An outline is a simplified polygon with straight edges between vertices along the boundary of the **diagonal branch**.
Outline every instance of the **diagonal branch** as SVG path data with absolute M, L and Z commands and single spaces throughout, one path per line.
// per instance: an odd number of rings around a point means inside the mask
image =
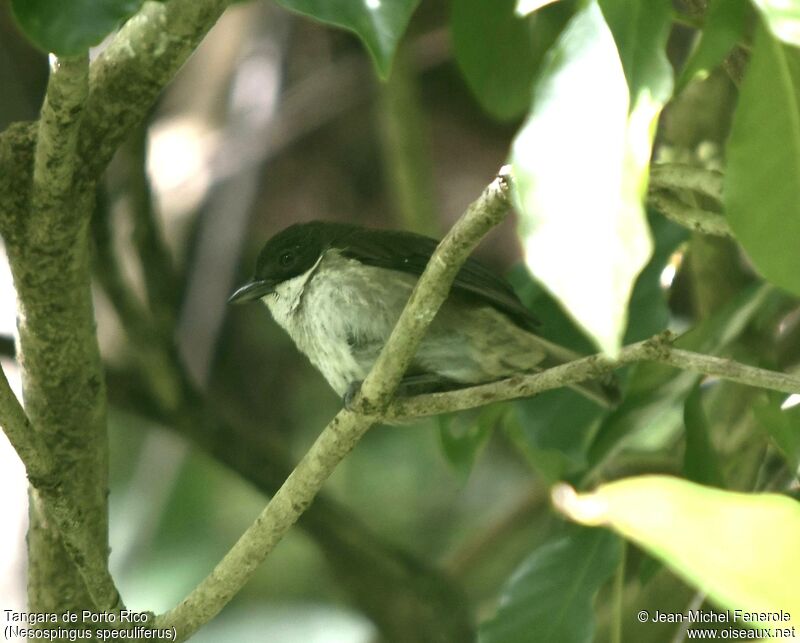
M 192 53 L 232 0 L 170 0 L 166 2 L 145 2 L 140 11 L 125 23 L 105 50 L 90 66 L 88 93 L 77 141 L 80 161 L 76 178 L 86 186 L 93 185 L 133 127 L 142 122 L 161 92 Z M 0 188 L 5 188 L 2 175 L 19 172 L 20 148 L 34 145 L 38 123 L 23 123 L 0 132 Z M 24 199 L 13 199 L 19 191 L 27 189 L 27 180 L 17 180 L 10 190 L 0 189 L 0 223 L 4 223 L 2 233 L 7 237 L 12 231 L 3 219 L 13 212 L 19 219 L 29 203 Z
M 34 486 L 45 484 L 52 474 L 53 466 L 50 450 L 40 436 L 33 428 L 24 410 L 10 386 L 4 371 L 0 367 L 0 425 L 25 467 L 29 479 Z
M 361 395 L 354 401 L 354 411 L 343 408 L 327 426 L 260 515 L 208 576 L 177 607 L 156 618 L 155 628 L 176 628 L 178 640 L 185 640 L 220 611 L 241 588 L 312 501 L 334 469 L 379 418 L 359 410 L 385 408 L 417 347 L 420 338 L 447 296 L 451 284 L 460 267 L 486 232 L 503 219 L 510 207 L 509 182 L 503 174 L 497 178 L 469 208 L 437 248 L 413 292 L 391 336 L 374 367 L 364 382 Z
M 361 387 L 360 397 L 354 400 L 353 408 L 358 412 L 368 414 L 385 407 L 410 364 L 425 332 L 448 295 L 453 281 L 461 266 L 487 232 L 501 221 L 510 209 L 510 179 L 508 167 L 504 167 L 498 176 L 470 206 L 437 247 L 381 353 Z
M 93 63 L 90 72 L 90 89 L 80 141 L 80 152 L 85 164 L 81 177 L 88 181 L 94 181 L 104 169 L 117 149 L 138 123 L 142 122 L 160 93 L 196 48 L 205 35 L 233 0 L 170 0 L 166 2 L 145 2 L 141 10 L 125 23 L 111 43 Z

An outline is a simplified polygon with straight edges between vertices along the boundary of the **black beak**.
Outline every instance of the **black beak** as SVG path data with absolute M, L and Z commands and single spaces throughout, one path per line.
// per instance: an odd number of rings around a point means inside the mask
M 244 303 L 258 299 L 270 293 L 274 292 L 274 285 L 271 281 L 258 280 L 254 280 L 239 287 L 228 299 L 228 303 Z

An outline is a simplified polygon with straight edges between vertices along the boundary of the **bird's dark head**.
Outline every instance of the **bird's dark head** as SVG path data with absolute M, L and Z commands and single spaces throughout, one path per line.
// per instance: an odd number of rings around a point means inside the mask
M 290 226 L 269 239 L 258 255 L 255 272 L 252 279 L 237 289 L 229 299 L 230 303 L 242 303 L 258 299 L 274 291 L 275 286 L 287 280 L 302 274 L 312 268 L 322 254 L 331 244 L 336 237 L 342 234 L 349 226 L 324 222 L 309 222 Z

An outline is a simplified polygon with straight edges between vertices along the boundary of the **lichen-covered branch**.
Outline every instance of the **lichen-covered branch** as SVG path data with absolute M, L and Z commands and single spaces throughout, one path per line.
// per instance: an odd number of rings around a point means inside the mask
M 627 364 L 643 361 L 655 361 L 671 365 L 678 368 L 743 384 L 788 393 L 800 393 L 800 377 L 750 366 L 730 360 L 675 348 L 671 345 L 675 337 L 670 333 L 663 333 L 648 340 L 624 347 L 615 361 L 598 354 L 582 358 L 535 374 L 519 375 L 496 382 L 449 392 L 423 395 L 407 398 L 399 398 L 392 402 L 383 418 L 388 421 L 405 421 L 420 417 L 464 410 L 496 402 L 532 396 L 551 389 L 563 387 L 597 377 Z
M 29 606 L 32 611 L 60 613 L 70 609 L 111 609 L 121 604 L 107 568 L 107 454 L 105 386 L 96 338 L 90 283 L 87 231 L 94 200 L 95 182 L 130 129 L 143 120 L 158 95 L 229 3 L 222 0 L 171 0 L 164 3 L 146 1 L 138 15 L 129 20 L 103 54 L 87 69 L 86 56 L 54 61 L 40 121 L 15 125 L 0 134 L 0 232 L 4 237 L 19 300 L 19 354 L 26 411 L 41 443 L 49 447 L 51 467 L 39 471 L 28 450 L 22 449 L 33 487 L 29 544 Z
M 74 175 L 78 164 L 77 143 L 87 92 L 88 62 L 86 56 L 63 60 L 54 59 L 35 143 L 29 189 L 28 212 L 19 212 L 5 221 L 12 227 L 5 242 L 18 296 L 19 357 L 27 415 L 50 466 L 30 479 L 33 486 L 29 543 L 29 601 L 32 611 L 55 611 L 83 608 L 111 609 L 119 604 L 119 596 L 108 571 L 107 516 L 107 443 L 105 431 L 105 389 L 94 327 L 85 232 L 90 215 L 86 195 L 75 187 Z
M 650 169 L 649 188 L 647 200 L 648 205 L 657 210 L 670 220 L 693 231 L 705 234 L 732 238 L 733 234 L 726 219 L 722 214 L 689 205 L 678 196 L 683 192 L 701 195 L 718 203 L 722 203 L 723 195 L 723 176 L 721 172 L 704 168 L 675 163 L 652 165 Z
M 450 286 L 460 267 L 486 232 L 503 218 L 509 209 L 509 182 L 504 174 L 497 178 L 469 208 L 438 247 L 417 284 L 391 336 L 374 367 L 364 382 L 360 396 L 354 402 L 354 410 L 342 409 L 327 426 L 260 515 L 214 569 L 177 607 L 156 618 L 156 627 L 176 627 L 179 640 L 184 640 L 218 613 L 242 587 L 311 502 L 336 467 L 378 418 L 365 410 L 386 408 L 424 332 L 448 294 Z
M 31 215 L 26 223 L 32 243 L 37 243 L 52 236 L 56 222 L 69 214 L 69 210 L 64 211 L 65 201 L 72 197 L 73 177 L 77 160 L 76 153 L 79 129 L 83 115 L 83 109 L 88 93 L 88 55 L 60 59 L 51 55 L 51 70 L 45 98 L 38 123 L 33 171 Z
M 647 201 L 648 205 L 658 211 L 664 216 L 675 223 L 692 231 L 714 236 L 733 238 L 733 234 L 727 221 L 723 215 L 687 205 L 680 199 L 667 192 L 657 191 L 651 191 L 648 195 Z
M 35 432 L 24 410 L 17 399 L 9 384 L 4 371 L 0 367 L 0 426 L 4 432 L 25 466 L 28 477 L 32 480 L 42 480 L 49 476 L 54 467 L 49 450 L 39 434 Z
M 673 190 L 687 190 L 705 195 L 721 203 L 723 196 L 723 174 L 718 171 L 680 163 L 660 163 L 651 165 L 649 178 L 650 188 Z

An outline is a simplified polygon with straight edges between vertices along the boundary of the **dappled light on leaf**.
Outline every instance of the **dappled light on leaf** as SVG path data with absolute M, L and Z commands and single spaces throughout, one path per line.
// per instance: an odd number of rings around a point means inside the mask
M 753 0 L 753 4 L 759 9 L 771 31 L 777 38 L 791 45 L 800 46 L 800 3 L 793 0 Z
M 520 230 L 527 263 L 534 275 L 548 288 L 604 352 L 614 356 L 619 349 L 627 322 L 627 307 L 633 283 L 651 254 L 652 246 L 642 205 L 655 120 L 669 92 L 670 79 L 658 55 L 648 49 L 642 50 L 633 38 L 616 41 L 596 1 L 575 16 L 560 38 L 535 87 L 531 112 L 513 144 L 512 157 L 521 211 Z M 615 18 L 627 16 L 624 5 L 614 4 Z M 665 34 L 662 23 L 656 20 L 654 32 Z M 622 63 L 617 47 L 623 48 Z M 626 30 L 632 25 L 621 21 Z M 636 12 L 630 20 L 642 17 Z M 621 26 L 619 19 L 610 26 Z

